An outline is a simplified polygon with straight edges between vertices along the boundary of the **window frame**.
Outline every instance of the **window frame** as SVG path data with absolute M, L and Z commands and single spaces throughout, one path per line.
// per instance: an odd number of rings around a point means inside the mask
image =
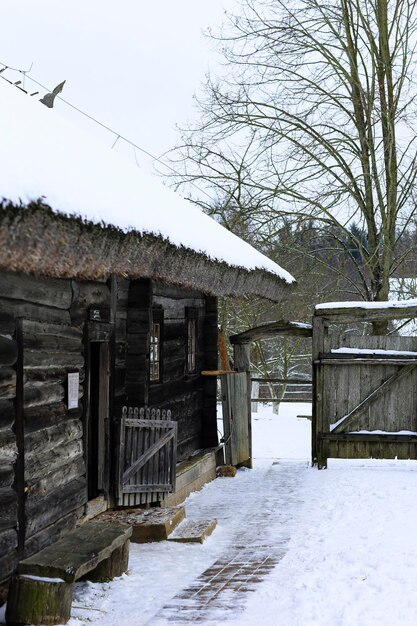
M 148 375 L 150 384 L 160 384 L 163 380 L 163 341 L 164 315 L 162 309 L 153 309 L 149 335 L 149 360 Z M 158 333 L 154 333 L 156 326 L 158 329 Z
M 197 368 L 199 351 L 198 350 L 199 328 L 199 311 L 197 308 L 187 307 L 185 311 L 186 332 L 185 335 L 185 369 L 186 375 L 192 376 L 197 374 Z

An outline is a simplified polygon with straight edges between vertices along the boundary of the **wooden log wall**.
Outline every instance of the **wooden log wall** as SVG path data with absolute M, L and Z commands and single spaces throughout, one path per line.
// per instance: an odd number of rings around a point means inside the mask
M 126 403 L 132 405 L 146 405 L 152 407 L 172 409 L 172 419 L 178 422 L 178 461 L 184 460 L 197 449 L 217 445 L 216 406 L 216 381 L 203 379 L 200 375 L 202 369 L 215 369 L 217 365 L 217 304 L 215 298 L 207 298 L 201 293 L 147 281 L 135 281 L 130 284 L 128 303 L 126 334 L 127 341 L 126 364 Z M 162 381 L 157 383 L 149 383 L 149 334 L 153 309 L 163 310 L 163 338 Z M 197 337 L 198 341 L 196 374 L 186 374 L 186 308 L 198 309 Z M 121 399 L 123 395 L 121 388 L 116 393 Z
M 64 532 L 74 526 L 87 500 L 86 482 L 83 443 L 83 392 L 85 348 L 84 343 L 84 326 L 88 318 L 90 306 L 110 304 L 110 289 L 105 283 L 82 283 L 65 279 L 45 279 L 10 273 L 0 273 L 0 581 L 6 579 L 14 569 L 18 558 L 30 555 L 56 539 Z M 79 408 L 69 412 L 67 408 L 67 374 L 71 371 L 79 371 L 80 377 Z

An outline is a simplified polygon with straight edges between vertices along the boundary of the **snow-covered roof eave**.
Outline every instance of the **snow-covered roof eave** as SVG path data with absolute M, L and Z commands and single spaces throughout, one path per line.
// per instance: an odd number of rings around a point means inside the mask
M 221 267 L 237 268 L 247 276 L 253 272 L 267 274 L 282 288 L 295 282 L 292 276 L 278 265 L 212 219 L 195 206 L 140 170 L 115 152 L 96 143 L 88 135 L 36 101 L 31 99 L 4 81 L 0 81 L 0 130 L 2 141 L 0 152 L 0 197 L 15 207 L 26 207 L 40 198 L 58 215 L 75 215 L 86 221 L 100 226 L 103 230 L 116 228 L 127 236 L 132 233 L 141 238 L 150 234 L 180 250 L 188 250 Z
M 84 280 L 107 279 L 112 273 L 133 278 L 149 278 L 204 292 L 216 296 L 234 296 L 253 295 L 266 298 L 272 301 L 280 301 L 290 286 L 275 275 L 265 270 L 250 270 L 210 259 L 205 255 L 183 247 L 177 247 L 167 240 L 153 234 L 143 234 L 132 231 L 125 233 L 119 229 L 85 222 L 78 218 L 56 214 L 45 204 L 38 202 L 24 207 L 0 203 L 0 269 L 61 278 L 77 277 Z

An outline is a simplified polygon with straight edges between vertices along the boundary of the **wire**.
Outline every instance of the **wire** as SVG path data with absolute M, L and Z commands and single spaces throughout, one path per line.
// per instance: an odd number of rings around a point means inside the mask
M 148 156 L 154 161 L 156 161 L 168 169 L 176 175 L 180 176 L 179 172 L 163 161 L 135 143 L 114 130 L 87 113 L 83 111 L 57 94 L 56 98 L 60 100 L 73 109 L 82 115 L 86 117 L 106 130 L 116 136 L 116 138 L 112 146 L 113 149 L 118 140 L 121 139 Z M 21 73 L 27 78 L 48 92 L 52 91 L 32 77 L 27 75 L 27 72 L 31 71 L 33 64 L 33 62 L 28 70 L 23 70 L 11 67 L 0 60 L 0 64 L 4 66 L 4 68 Z M 189 182 L 197 189 L 211 199 L 213 199 L 208 192 L 201 188 L 192 181 Z M 7 79 L 0 74 L 0 77 L 7 81 Z

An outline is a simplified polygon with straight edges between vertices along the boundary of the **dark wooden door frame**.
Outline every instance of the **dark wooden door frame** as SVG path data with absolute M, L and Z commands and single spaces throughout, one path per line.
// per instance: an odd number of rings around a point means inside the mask
M 87 322 L 85 332 L 85 375 L 84 396 L 85 400 L 84 413 L 84 454 L 87 483 L 89 487 L 89 500 L 92 490 L 96 491 L 108 500 L 110 496 L 110 465 L 111 461 L 110 452 L 111 440 L 113 439 L 111 429 L 111 384 L 113 328 L 111 324 L 96 322 Z M 96 397 L 97 425 L 97 462 L 96 475 L 93 479 L 95 484 L 93 486 L 90 470 L 90 440 L 94 430 L 92 423 L 93 417 L 91 413 L 93 396 L 91 388 L 92 380 L 92 354 L 93 346 L 97 346 L 98 352 L 96 356 L 98 368 L 95 377 L 99 385 L 98 393 Z

